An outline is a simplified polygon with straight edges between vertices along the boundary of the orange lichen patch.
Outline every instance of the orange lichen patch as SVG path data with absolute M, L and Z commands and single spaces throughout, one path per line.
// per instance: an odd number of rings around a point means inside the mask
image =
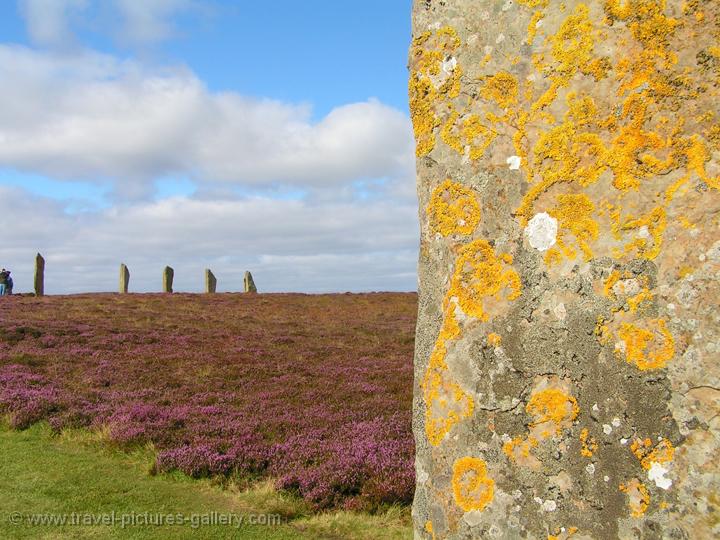
M 540 467 L 540 462 L 532 455 L 531 450 L 539 445 L 538 441 L 535 437 L 529 436 L 526 438 L 520 437 L 516 437 L 511 440 L 504 443 L 503 446 L 503 451 L 511 461 L 513 461 L 520 465 L 524 465 L 533 468 Z
M 426 532 L 431 535 L 431 540 L 435 540 L 436 536 L 435 535 L 433 526 L 431 521 L 427 520 L 425 524 L 425 532 Z
M 454 498 L 457 505 L 466 512 L 476 510 L 481 511 L 493 500 L 495 482 L 487 476 L 487 466 L 485 460 L 467 456 L 456 460 L 453 466 L 452 482 Z
M 573 536 L 579 529 L 576 527 L 569 527 L 566 529 L 556 529 L 555 534 L 548 534 L 548 540 L 567 540 Z
M 645 130 L 643 127 L 647 120 L 648 108 L 653 101 L 647 90 L 631 95 L 624 101 L 620 119 L 629 121 L 627 125 L 622 126 L 612 140 L 606 155 L 607 164 L 613 172 L 613 186 L 620 191 L 637 190 L 641 187 L 642 180 L 660 172 L 673 163 L 653 159 L 648 152 L 659 151 L 666 149 L 666 141 L 657 133 Z
M 460 329 L 454 315 L 455 306 L 449 302 L 445 310 L 443 325 L 434 348 L 430 356 L 428 366 L 421 385 L 425 402 L 425 429 L 428 439 L 433 446 L 437 446 L 453 426 L 465 418 L 471 416 L 474 408 L 474 402 L 452 378 L 445 360 L 447 352 L 447 342 L 460 334 Z
M 440 125 L 440 120 L 435 116 L 434 109 L 434 105 L 438 97 L 437 91 L 433 88 L 431 81 L 420 77 L 416 74 L 411 74 L 409 81 L 409 102 L 411 115 L 416 143 L 416 153 L 417 157 L 426 155 L 433 149 L 435 144 L 434 129 Z
M 527 38 L 526 42 L 529 46 L 532 44 L 537 34 L 538 28 L 538 23 L 544 16 L 544 11 L 536 11 L 533 15 L 528 25 L 527 32 Z
M 683 229 L 689 230 L 696 229 L 697 225 L 696 224 L 691 222 L 684 216 L 678 216 L 677 220 Z
M 693 135 L 690 139 L 684 152 L 687 162 L 686 168 L 687 173 L 667 189 L 665 193 L 665 198 L 668 203 L 672 200 L 677 192 L 685 183 L 691 179 L 693 172 L 701 180 L 711 187 L 717 187 L 720 182 L 720 178 L 710 178 L 706 171 L 705 165 L 710 159 L 710 154 L 704 142 L 697 135 Z
M 628 505 L 632 517 L 642 517 L 645 513 L 649 505 L 650 497 L 647 489 L 638 479 L 633 478 L 626 484 L 620 484 L 619 489 L 628 495 Z
M 495 333 L 490 333 L 487 338 L 488 344 L 493 347 L 497 347 L 500 346 L 502 340 L 501 336 Z
M 448 295 L 448 297 L 457 296 L 459 305 L 466 315 L 485 321 L 490 317 L 484 307 L 484 299 L 491 297 L 497 300 L 501 300 L 501 293 L 508 289 L 507 300 L 514 300 L 521 295 L 521 284 L 519 275 L 515 270 L 505 266 L 512 263 L 512 257 L 508 254 L 496 255 L 494 249 L 487 241 L 479 239 L 463 246 L 460 250 Z
M 578 4 L 573 13 L 561 25 L 557 33 L 549 39 L 552 46 L 552 55 L 558 64 L 554 70 L 560 75 L 565 83 L 577 72 L 585 70 L 592 60 L 592 54 L 594 46 L 594 34 L 592 21 L 590 20 L 588 7 L 584 4 Z
M 653 447 L 651 440 L 647 438 L 643 440 L 639 439 L 634 440 L 630 447 L 631 451 L 640 461 L 643 468 L 649 470 L 653 463 L 664 463 L 672 461 L 675 450 L 671 442 L 666 439 L 661 440 L 658 444 Z
M 519 3 L 528 7 L 534 8 L 539 7 L 543 8 L 548 6 L 549 0 L 518 0 Z
M 562 254 L 560 250 L 554 247 L 548 249 L 544 257 L 545 264 L 550 267 L 560 264 L 562 262 L 563 258 Z
M 683 279 L 689 275 L 693 273 L 694 269 L 690 266 L 683 266 L 679 268 L 678 273 L 678 277 L 679 279 Z
M 588 243 L 597 239 L 599 232 L 599 227 L 596 221 L 592 217 L 595 207 L 591 200 L 584 194 L 565 194 L 557 196 L 557 206 L 549 211 L 550 215 L 558 220 L 558 232 L 557 241 L 558 247 L 566 257 L 571 258 L 575 256 L 574 250 L 568 246 L 565 236 L 569 232 L 574 235 L 578 244 L 584 255 L 585 260 L 591 259 L 593 254 Z
M 473 189 L 448 179 L 434 189 L 427 210 L 431 230 L 446 237 L 455 234 L 467 235 L 473 232 L 480 220 L 480 207 Z
M 576 399 L 559 388 L 548 388 L 543 390 L 533 393 L 526 407 L 526 411 L 534 418 L 530 424 L 531 427 L 547 424 L 548 432 L 548 436 L 559 433 L 562 428 L 570 427 L 579 414 L 579 408 Z M 540 433 L 545 434 L 545 430 Z
M 608 279 L 604 282 L 603 287 L 603 293 L 606 297 L 610 297 L 614 298 L 616 296 L 613 289 L 616 283 L 621 279 L 621 273 L 617 270 L 613 270 L 608 277 Z
M 501 71 L 496 74 L 486 78 L 485 83 L 480 93 L 486 100 L 495 102 L 500 108 L 505 109 L 517 103 L 518 89 L 518 83 L 516 77 L 505 71 Z
M 516 212 L 523 225 L 527 223 L 536 199 L 553 186 L 562 183 L 576 183 L 584 187 L 594 184 L 608 167 L 605 148 L 599 136 L 591 131 L 594 126 L 593 118 L 596 111 L 594 101 L 588 97 L 578 98 L 575 93 L 567 95 L 568 108 L 563 123 L 541 134 L 533 148 L 533 164 L 530 170 L 529 177 L 539 176 L 541 180 L 529 188 Z M 521 141 L 514 141 L 517 150 Z M 521 120 L 525 122 L 529 119 L 525 115 Z
M 454 111 L 450 116 L 444 125 L 441 132 L 441 137 L 443 141 L 460 155 L 465 155 L 467 148 L 470 159 L 476 160 L 482 157 L 489 146 L 497 136 L 496 132 L 483 124 L 479 116 L 475 114 L 466 115 L 461 120 L 458 112 Z
M 666 322 L 663 318 L 649 321 L 658 328 L 654 331 L 638 327 L 630 323 L 622 323 L 617 336 L 622 340 L 622 344 L 616 352 L 622 351 L 627 362 L 635 364 L 640 370 L 659 369 L 664 368 L 673 357 L 675 352 L 674 338 L 667 328 Z
M 582 456 L 587 457 L 592 457 L 593 453 L 597 450 L 598 446 L 597 442 L 593 437 L 589 436 L 589 432 L 587 428 L 582 428 L 580 435 L 581 448 L 580 452 Z
M 599 315 L 597 320 L 595 330 L 594 332 L 598 339 L 601 344 L 606 344 L 611 340 L 612 334 L 609 327 L 606 323 L 606 319 L 603 315 Z
M 436 110 L 440 104 L 459 95 L 462 70 L 459 66 L 453 64 L 451 68 L 445 69 L 444 61 L 460 46 L 460 41 L 454 29 L 446 26 L 433 33 L 427 31 L 414 39 L 411 46 L 410 56 L 409 99 L 410 111 L 416 142 L 416 153 L 418 157 L 426 155 L 433 150 L 435 143 L 434 130 L 442 123 Z
M 629 231 L 636 231 L 637 236 L 632 241 L 625 245 L 624 250 L 626 254 L 636 249 L 639 256 L 646 259 L 651 260 L 657 257 L 660 252 L 663 240 L 663 236 L 667 225 L 667 215 L 664 207 L 658 206 L 645 215 L 638 218 L 627 217 L 621 224 L 619 209 L 612 215 L 615 222 L 613 225 L 613 231 L 617 237 L 621 237 L 621 233 Z M 639 235 L 644 233 L 645 237 Z M 652 242 L 648 242 L 651 237 Z
M 650 291 L 646 283 L 640 292 L 633 296 L 628 298 L 627 301 L 631 313 L 636 312 L 638 308 L 643 302 L 652 300 L 654 296 Z

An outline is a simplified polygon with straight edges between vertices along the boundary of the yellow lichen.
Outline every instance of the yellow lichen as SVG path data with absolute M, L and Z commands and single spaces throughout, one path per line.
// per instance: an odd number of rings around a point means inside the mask
M 428 439 L 433 446 L 437 446 L 454 425 L 471 415 L 474 409 L 474 403 L 472 399 L 451 377 L 445 359 L 447 352 L 447 342 L 459 336 L 460 329 L 454 314 L 455 306 L 450 302 L 445 310 L 443 324 L 434 348 L 430 356 L 428 366 L 421 385 L 425 402 L 425 429 Z
M 481 92 L 482 97 L 489 101 L 493 101 L 501 108 L 505 109 L 517 103 L 518 87 L 518 83 L 515 77 L 506 71 L 501 71 L 494 75 L 487 78 Z
M 526 43 L 530 45 L 532 44 L 536 36 L 538 28 L 538 23 L 544 17 L 544 12 L 540 11 L 536 11 L 533 15 L 528 25 L 527 32 L 527 38 Z
M 530 436 L 526 438 L 516 437 L 511 440 L 504 443 L 503 446 L 503 451 L 511 460 L 522 463 L 528 461 L 528 458 L 531 458 L 531 450 L 539 445 L 538 440 L 534 437 Z
M 432 151 L 435 145 L 434 131 L 441 123 L 437 110 L 438 105 L 459 95 L 462 70 L 460 66 L 454 65 L 450 70 L 444 70 L 444 62 L 460 45 L 460 41 L 454 29 L 450 27 L 442 27 L 434 33 L 426 32 L 415 38 L 412 42 L 410 56 L 409 98 L 410 112 L 416 143 L 416 155 L 420 157 L 426 155 Z
M 480 207 L 475 194 L 473 190 L 457 182 L 447 179 L 433 191 L 427 211 L 431 230 L 446 237 L 455 234 L 467 235 L 473 232 L 480 220 Z
M 453 466 L 452 485 L 455 502 L 464 511 L 482 510 L 493 500 L 495 482 L 487 474 L 487 466 L 484 460 L 467 456 L 456 460 Z
M 581 430 L 580 436 L 581 448 L 580 452 L 582 456 L 587 457 L 592 457 L 593 453 L 597 450 L 598 446 L 597 442 L 594 438 L 589 436 L 589 431 L 586 427 Z
M 657 257 L 662 247 L 663 237 L 667 224 L 667 214 L 664 207 L 658 206 L 645 215 L 638 218 L 629 217 L 624 222 L 620 223 L 619 218 L 614 227 L 614 232 L 619 235 L 620 233 L 628 231 L 635 231 L 639 234 L 629 243 L 625 245 L 624 252 L 628 253 L 633 250 L 637 250 L 639 256 L 646 259 L 651 260 Z M 650 237 L 652 240 L 652 245 L 648 242 Z
M 622 351 L 627 362 L 635 364 L 640 370 L 659 369 L 664 368 L 668 362 L 673 358 L 675 351 L 674 338 L 667 328 L 666 321 L 662 319 L 657 319 L 649 322 L 658 328 L 654 331 L 636 326 L 631 323 L 622 323 L 618 335 L 624 345 L 618 351 Z
M 615 284 L 621 279 L 621 273 L 617 270 L 613 270 L 608 277 L 608 279 L 604 282 L 603 287 L 603 292 L 606 297 L 615 297 L 614 288 Z
M 638 308 L 642 303 L 646 301 L 650 301 L 653 299 L 653 295 L 646 284 L 640 292 L 633 296 L 628 298 L 627 301 L 629 308 L 632 313 L 636 312 Z
M 470 159 L 475 160 L 480 158 L 484 155 L 486 150 L 496 137 L 497 133 L 483 124 L 479 116 L 475 114 L 465 115 L 459 123 L 460 115 L 457 111 L 453 111 L 444 125 L 441 131 L 441 137 L 443 141 L 460 155 L 465 155 L 466 149 L 468 150 Z
M 530 425 L 531 427 L 546 423 L 552 424 L 553 434 L 558 433 L 562 427 L 568 427 L 579 414 L 579 408 L 576 399 L 572 396 L 557 388 L 548 388 L 532 395 L 526 407 L 526 411 L 534 418 Z
M 647 488 L 638 479 L 634 478 L 626 484 L 620 484 L 619 489 L 628 495 L 628 505 L 632 517 L 642 517 L 645 513 L 649 505 L 650 497 Z
M 495 333 L 490 333 L 487 338 L 488 344 L 493 347 L 497 347 L 500 346 L 501 342 L 501 336 Z
M 589 243 L 597 239 L 599 232 L 599 227 L 596 221 L 592 217 L 595 207 L 591 200 L 584 194 L 566 194 L 557 196 L 557 206 L 548 213 L 558 220 L 558 230 L 557 243 L 559 248 L 569 258 L 574 257 L 574 251 L 567 246 L 566 232 L 572 233 L 584 255 L 585 260 L 591 259 L 593 254 L 590 248 Z
M 547 7 L 549 0 L 518 0 L 519 3 L 528 7 L 534 8 L 539 7 L 543 8 Z
M 578 4 L 573 13 L 561 25 L 559 30 L 550 40 L 552 47 L 552 55 L 558 64 L 554 69 L 565 85 L 573 75 L 579 71 L 584 71 L 591 62 L 594 43 L 593 24 L 589 17 L 589 8 L 584 4 Z
M 515 270 L 505 266 L 512 263 L 512 258 L 509 254 L 496 255 L 494 249 L 487 241 L 479 239 L 463 246 L 460 250 L 448 295 L 457 297 L 459 305 L 466 315 L 485 321 L 489 316 L 484 306 L 484 299 L 489 298 L 500 300 L 502 291 L 508 290 L 507 300 L 513 300 L 521 295 L 521 285 L 519 276 Z
M 675 449 L 671 442 L 666 439 L 661 440 L 658 444 L 653 447 L 651 439 L 635 439 L 629 448 L 639 461 L 644 469 L 649 470 L 653 463 L 665 463 L 673 460 Z

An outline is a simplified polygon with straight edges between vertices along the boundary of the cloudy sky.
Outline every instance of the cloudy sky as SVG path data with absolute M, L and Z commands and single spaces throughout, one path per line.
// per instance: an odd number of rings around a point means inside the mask
M 214 0 L 23 0 L 2 2 L 0 18 L 0 265 L 12 269 L 18 293 L 31 290 L 33 256 L 39 251 L 47 260 L 46 291 L 56 293 L 116 290 L 120 262 L 130 266 L 132 291 L 159 291 L 163 266 L 175 267 L 175 290 L 200 291 L 205 267 L 214 269 L 220 291 L 241 289 L 244 270 L 251 270 L 260 291 L 330 292 L 415 289 L 418 234 L 413 145 L 407 107 L 406 62 L 410 33 L 410 0 L 327 1 L 323 0 L 226 1 Z

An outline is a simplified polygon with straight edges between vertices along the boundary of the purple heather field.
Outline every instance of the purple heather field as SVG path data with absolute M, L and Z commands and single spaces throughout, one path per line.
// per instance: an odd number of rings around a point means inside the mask
M 298 493 L 317 509 L 330 508 L 373 510 L 387 504 L 411 502 L 414 486 L 414 446 L 411 429 L 412 361 L 417 298 L 414 292 L 317 295 L 289 294 L 172 294 L 95 294 L 47 297 L 13 296 L 0 298 L 0 414 L 8 415 L 13 428 L 21 429 L 44 419 L 54 428 L 81 427 L 106 430 L 111 443 L 125 448 L 152 443 L 157 452 L 156 470 L 180 470 L 194 477 L 221 475 L 242 478 L 273 477 L 278 487 Z

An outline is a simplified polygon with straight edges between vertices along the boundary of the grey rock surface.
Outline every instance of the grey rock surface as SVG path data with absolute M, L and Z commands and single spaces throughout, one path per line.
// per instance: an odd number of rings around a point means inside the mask
M 416 141 L 421 233 L 413 430 L 415 434 L 417 486 L 413 509 L 416 539 L 703 539 L 720 537 L 720 480 L 717 457 L 720 449 L 720 284 L 720 126 L 718 119 L 720 76 L 720 7 L 719 1 L 603 0 L 592 2 L 541 0 L 414 0 L 408 98 Z

